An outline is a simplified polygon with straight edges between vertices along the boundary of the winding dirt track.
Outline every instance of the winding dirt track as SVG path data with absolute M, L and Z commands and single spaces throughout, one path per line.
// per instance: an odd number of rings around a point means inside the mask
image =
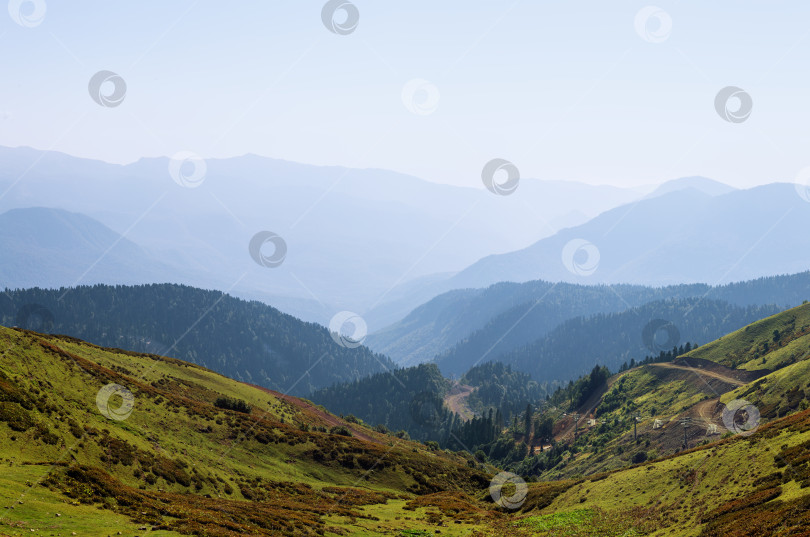
M 701 402 L 695 405 L 694 409 L 700 419 L 706 424 L 718 424 L 714 418 L 715 410 L 720 400 L 719 397 Z
M 472 419 L 474 415 L 467 402 L 467 397 L 475 390 L 472 386 L 456 384 L 451 389 L 444 401 L 449 410 L 459 415 L 464 421 L 468 421 Z
M 653 367 L 657 367 L 669 369 L 675 369 L 682 370 L 694 373 L 698 375 L 715 378 L 724 382 L 737 386 L 741 386 L 747 383 L 733 377 L 714 371 L 704 369 L 681 365 L 675 363 L 665 362 L 648 364 Z

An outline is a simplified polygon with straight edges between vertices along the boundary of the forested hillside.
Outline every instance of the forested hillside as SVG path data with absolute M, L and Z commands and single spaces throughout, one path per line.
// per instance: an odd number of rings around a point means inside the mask
M 717 286 L 702 284 L 674 285 L 659 288 L 624 284 L 602 285 L 580 285 L 560 282 L 554 283 L 539 280 L 523 283 L 502 282 L 483 289 L 462 289 L 443 294 L 417 308 L 401 321 L 368 337 L 367 342 L 370 347 L 389 356 L 398 363 L 407 364 L 430 360 L 457 347 L 456 352 L 463 352 L 462 347 L 488 352 L 487 359 L 535 341 L 563 322 L 575 317 L 617 312 L 664 299 L 699 297 L 725 301 L 738 306 L 761 305 L 775 305 L 782 309 L 799 305 L 810 296 L 810 271 L 796 274 L 769 277 Z
M 501 411 L 507 420 L 523 411 L 528 403 L 534 404 L 548 394 L 546 387 L 533 380 L 529 374 L 521 371 L 515 371 L 512 367 L 501 362 L 487 362 L 471 369 L 461 378 L 460 383 L 475 387 L 468 397 L 468 404 L 475 411 L 482 414 L 491 408 Z
M 313 401 L 323 405 L 332 412 L 350 415 L 349 419 L 359 418 L 382 431 L 395 431 L 402 436 L 404 432 L 414 439 L 437 442 L 443 447 L 454 449 L 467 449 L 493 441 L 499 434 L 504 425 L 523 412 L 528 404 L 534 405 L 546 395 L 546 391 L 525 373 L 516 371 L 500 363 L 487 363 L 470 370 L 460 382 L 473 388 L 467 400 L 475 415 L 471 420 L 463 420 L 446 406 L 445 400 L 452 383 L 443 377 L 435 364 L 425 364 L 378 374 L 349 383 L 338 384 L 315 392 L 310 396 Z
M 416 440 L 439 440 L 455 418 L 443 405 L 443 398 L 450 385 L 434 364 L 422 364 L 416 367 L 394 370 L 389 373 L 380 373 L 353 382 L 338 384 L 314 392 L 309 398 L 333 412 L 358 417 L 371 426 L 381 426 L 382 430 L 405 431 Z
M 643 359 L 648 353 L 657 354 L 661 350 L 667 350 L 686 341 L 705 343 L 760 319 L 776 313 L 782 309 L 776 306 L 738 306 L 714 299 L 688 298 L 682 299 L 657 301 L 618 313 L 599 314 L 588 317 L 578 317 L 564 322 L 534 342 L 500 354 L 489 352 L 489 346 L 473 344 L 473 340 L 463 342 L 436 359 L 442 373 L 459 375 L 480 361 L 488 360 L 499 361 L 512 365 L 515 369 L 529 373 L 538 382 L 566 382 L 586 373 L 596 364 L 605 365 L 615 371 L 626 361 Z M 650 335 L 645 336 L 645 327 L 648 331 L 660 324 L 649 339 Z
M 467 342 L 474 347 L 497 345 L 493 350 L 497 353 L 534 340 L 564 321 L 573 317 L 604 312 L 614 312 L 651 301 L 665 298 L 694 296 L 705 293 L 708 289 L 701 285 L 686 285 L 663 288 L 653 288 L 634 285 L 594 286 L 538 281 L 519 284 L 507 282 L 495 284 L 485 289 L 464 289 L 451 291 L 437 297 L 416 309 L 400 322 L 369 336 L 368 343 L 370 347 L 386 354 L 399 363 L 412 365 L 419 362 L 427 361 L 444 352 L 458 342 Z
M 99 345 L 167 355 L 202 365 L 227 376 L 283 392 L 306 395 L 313 389 L 351 380 L 394 367 L 390 360 L 363 347 L 347 348 L 336 343 L 326 328 L 314 323 L 307 323 L 260 302 L 237 299 L 221 292 L 170 284 L 154 284 L 137 286 L 116 286 L 98 285 L 54 290 L 36 289 L 8 291 L 0 296 L 0 324 L 7 326 L 17 325 L 46 332 L 70 335 Z

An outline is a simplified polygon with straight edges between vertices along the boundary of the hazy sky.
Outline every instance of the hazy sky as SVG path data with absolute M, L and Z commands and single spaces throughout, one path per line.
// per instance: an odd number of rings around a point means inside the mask
M 0 145 L 28 145 L 120 163 L 187 150 L 209 158 L 253 153 L 307 163 L 386 168 L 441 182 L 481 187 L 481 167 L 493 157 L 513 161 L 522 176 L 625 185 L 652 183 L 687 175 L 705 175 L 740 187 L 792 178 L 810 163 L 808 123 L 810 119 L 810 3 L 773 1 L 657 2 L 658 11 L 641 2 L 615 1 L 564 2 L 465 0 L 352 1 L 360 15 L 356 30 L 343 36 L 328 30 L 322 20 L 323 1 L 75 1 L 50 1 L 40 19 L 33 2 L 22 2 L 23 26 L 10 14 L 1 15 Z M 715 109 L 715 95 L 726 86 L 739 86 L 753 99 L 751 115 L 740 124 L 723 120 Z M 89 96 L 88 82 L 101 69 L 118 73 L 127 85 L 121 106 L 102 107 Z M 643 14 L 654 14 L 645 27 Z

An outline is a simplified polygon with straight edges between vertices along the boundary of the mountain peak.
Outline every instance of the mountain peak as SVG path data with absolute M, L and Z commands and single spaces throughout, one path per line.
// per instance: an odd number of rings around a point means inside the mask
M 692 189 L 711 196 L 719 196 L 736 190 L 735 188 L 715 180 L 701 176 L 692 176 L 688 177 L 683 177 L 664 182 L 651 192 L 647 197 L 655 197 L 681 190 Z

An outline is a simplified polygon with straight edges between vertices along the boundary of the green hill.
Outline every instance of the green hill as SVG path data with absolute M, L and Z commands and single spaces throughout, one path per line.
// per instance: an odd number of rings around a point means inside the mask
M 752 370 L 763 369 L 775 370 L 805 358 L 810 348 L 810 339 L 803 337 L 810 334 L 810 305 L 803 305 L 761 320 L 724 336 L 689 353 L 688 356 L 711 361 L 730 367 Z
M 491 477 L 470 466 L 471 457 L 452 455 L 343 421 L 301 400 L 234 381 L 199 366 L 170 358 L 100 348 L 71 338 L 0 328 L 0 534 L 20 535 L 31 530 L 108 536 L 113 528 L 134 536 L 140 527 L 156 529 L 149 534 L 252 535 L 298 535 L 335 534 L 377 523 L 365 509 L 384 511 L 399 509 L 418 495 L 443 491 L 472 494 L 485 490 Z M 105 385 L 124 386 L 128 392 L 111 396 L 109 408 L 104 402 Z M 392 528 L 419 528 L 424 524 L 391 521 Z M 133 405 L 129 413 L 125 401 L 131 392 Z M 101 412 L 112 411 L 112 419 Z
M 647 405 L 657 404 L 670 425 L 654 430 L 644 420 L 634 443 L 631 429 L 621 427 L 596 450 L 601 426 L 580 429 L 575 441 L 562 415 L 555 425 L 555 447 L 526 458 L 529 465 L 552 453 L 559 463 L 536 474 L 530 466 L 521 466 L 529 483 L 527 499 L 513 511 L 494 505 L 488 486 L 497 468 L 482 465 L 467 452 L 452 453 L 370 429 L 356 420 L 341 420 L 306 401 L 231 380 L 205 368 L 171 358 L 98 347 L 73 338 L 0 327 L 0 535 L 206 535 L 394 535 L 695 535 L 718 536 L 800 535 L 810 520 L 810 412 L 778 407 L 749 435 L 708 436 L 706 445 L 691 435 L 689 450 L 655 448 L 683 434 L 675 419 L 703 404 L 698 382 L 710 382 L 724 400 L 761 382 L 765 394 L 790 393 L 809 378 L 787 374 L 806 363 L 799 360 L 774 372 L 714 369 L 711 361 L 682 356 L 673 362 L 636 367 L 610 378 L 601 389 L 594 380 L 581 405 L 601 407 L 620 384 L 628 400 L 604 411 L 606 421 Z M 809 305 L 776 316 L 783 322 L 808 314 Z M 632 465 L 634 453 L 642 450 L 654 461 Z M 806 338 L 797 330 L 784 345 Z M 614 459 L 622 468 L 603 472 Z M 540 409 L 548 416 L 556 411 L 551 406 Z M 754 390 L 750 402 L 761 404 Z M 672 407 L 661 404 L 670 395 Z M 778 391 L 766 387 L 779 381 Z
M 532 485 L 522 511 L 529 516 L 516 521 L 501 522 L 505 527 L 536 530 L 523 535 L 658 535 L 729 537 L 755 537 L 775 535 L 805 535 L 810 521 L 810 495 L 806 486 L 810 483 L 810 411 L 805 411 L 763 426 L 752 436 L 735 436 L 671 457 L 613 472 L 565 481 Z
M 10 290 L 0 296 L 0 324 L 7 326 L 17 325 L 42 332 L 65 334 L 100 345 L 168 355 L 210 368 L 230 377 L 295 395 L 307 395 L 314 389 L 388 370 L 394 366 L 390 360 L 363 347 L 347 348 L 336 343 L 326 328 L 314 323 L 307 323 L 260 302 L 237 299 L 224 293 L 171 284 L 154 284 L 135 286 L 80 286 L 75 288 Z
M 810 385 L 810 304 L 805 304 L 757 322 L 678 357 L 671 362 L 653 363 L 634 368 L 611 377 L 599 392 L 599 397 L 579 406 L 569 404 L 559 394 L 542 410 L 557 420 L 557 439 L 566 449 L 565 461 L 549 468 L 547 463 L 539 473 L 545 478 L 558 478 L 592 474 L 625 466 L 639 460 L 675 454 L 684 448 L 684 428 L 680 420 L 690 418 L 685 437 L 688 447 L 714 441 L 727 433 L 728 425 L 724 420 L 724 410 L 731 401 L 744 400 L 753 405 L 762 424 L 808 408 L 807 391 Z M 573 440 L 573 421 L 571 414 L 576 411 L 582 416 L 577 439 Z M 638 440 L 634 441 L 633 424 L 635 420 Z

